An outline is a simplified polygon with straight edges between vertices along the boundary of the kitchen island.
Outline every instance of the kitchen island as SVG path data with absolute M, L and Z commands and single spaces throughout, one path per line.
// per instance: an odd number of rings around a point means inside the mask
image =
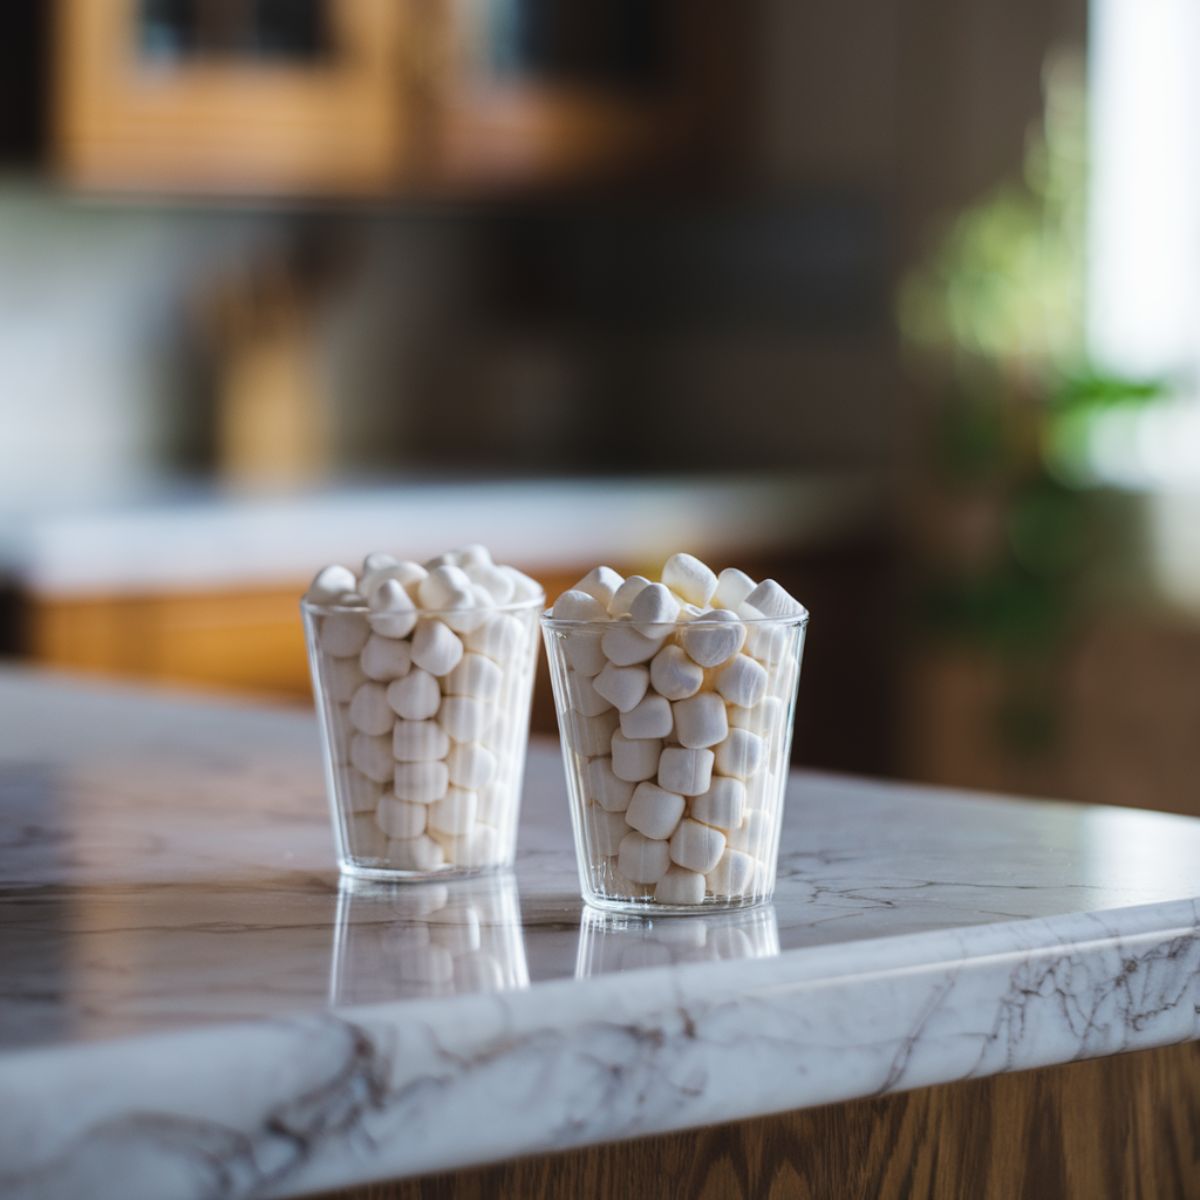
M 1200 820 L 1120 809 L 1016 800 L 796 772 L 790 785 L 778 892 L 772 905 L 720 916 L 643 920 L 592 914 L 579 901 L 559 751 L 550 741 L 532 744 L 516 874 L 417 887 L 339 886 L 311 715 L 12 671 L 0 675 L 0 1188 L 4 1197 L 182 1198 L 353 1193 L 371 1181 L 399 1181 L 370 1195 L 420 1196 L 422 1175 L 469 1195 L 1125 1195 L 1196 1196 L 1200 1009 Z

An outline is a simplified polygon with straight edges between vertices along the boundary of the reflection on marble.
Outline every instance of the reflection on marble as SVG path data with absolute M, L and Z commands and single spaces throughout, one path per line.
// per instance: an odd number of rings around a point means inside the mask
M 0 1146 L 0 1196 L 123 1200 L 290 1195 L 1180 1041 L 1200 1036 L 1200 821 L 1143 812 L 1017 801 L 800 774 L 791 781 L 774 915 L 780 952 L 763 933 L 766 955 L 660 962 L 662 934 L 610 927 L 581 910 L 558 747 L 531 746 L 516 881 L 483 881 L 470 903 L 499 970 L 447 978 L 444 958 L 421 979 L 405 938 L 436 944 L 415 890 L 388 897 L 339 891 L 312 721 L 308 714 L 211 704 L 0 673 Z M 469 917 L 438 936 L 475 942 Z M 770 921 L 769 908 L 730 916 Z
M 702 916 L 659 917 L 610 913 L 585 908 L 581 916 L 575 976 L 580 979 L 607 973 L 700 962 L 711 962 L 772 957 L 780 953 L 776 912 L 771 904 L 743 910 Z

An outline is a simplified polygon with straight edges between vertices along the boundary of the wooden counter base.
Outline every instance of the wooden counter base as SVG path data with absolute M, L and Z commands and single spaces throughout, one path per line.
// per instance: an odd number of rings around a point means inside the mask
M 1200 1196 L 1200 1042 L 841 1104 L 418 1179 L 330 1193 L 326 1200 L 623 1200 L 668 1196 L 677 1200 L 754 1198 L 820 1200 L 968 1200 L 1198 1200 Z

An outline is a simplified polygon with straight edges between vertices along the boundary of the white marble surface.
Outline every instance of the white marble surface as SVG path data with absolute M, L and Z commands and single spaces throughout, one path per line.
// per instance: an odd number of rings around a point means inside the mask
M 479 880 L 448 888 L 339 890 L 309 715 L 213 704 L 98 685 L 0 674 L 0 1113 L 0 1193 L 6 1197 L 147 1197 L 283 1196 L 1180 1041 L 1200 1036 L 1200 821 L 1128 810 L 1011 801 L 798 773 L 789 796 L 780 887 L 774 906 L 722 918 L 626 921 L 584 912 L 578 898 L 559 760 L 554 746 L 533 748 L 517 877 Z

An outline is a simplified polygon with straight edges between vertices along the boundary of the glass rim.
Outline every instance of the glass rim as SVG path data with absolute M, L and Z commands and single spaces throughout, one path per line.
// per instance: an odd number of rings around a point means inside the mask
M 583 620 L 579 619 L 554 618 L 550 609 L 545 609 L 539 619 L 543 629 L 558 629 L 566 631 L 594 630 L 600 632 L 635 623 L 625 617 Z M 743 617 L 734 613 L 739 624 L 755 627 L 806 628 L 810 615 L 808 608 L 802 606 L 802 612 L 780 616 Z M 671 622 L 640 622 L 646 625 L 668 625 L 674 630 L 698 626 L 712 628 L 726 627 L 730 622 L 711 620 L 702 616 L 688 620 L 678 619 Z M 731 612 L 734 610 L 722 609 L 717 611 Z
M 302 612 L 324 615 L 353 614 L 371 616 L 399 615 L 404 612 L 413 612 L 418 618 L 425 617 L 439 618 L 474 613 L 516 613 L 544 605 L 546 593 L 542 592 L 537 596 L 523 601 L 514 601 L 504 605 L 475 605 L 444 609 L 426 609 L 416 605 L 410 610 L 371 610 L 367 604 L 352 605 L 321 603 L 302 596 L 299 601 Z

